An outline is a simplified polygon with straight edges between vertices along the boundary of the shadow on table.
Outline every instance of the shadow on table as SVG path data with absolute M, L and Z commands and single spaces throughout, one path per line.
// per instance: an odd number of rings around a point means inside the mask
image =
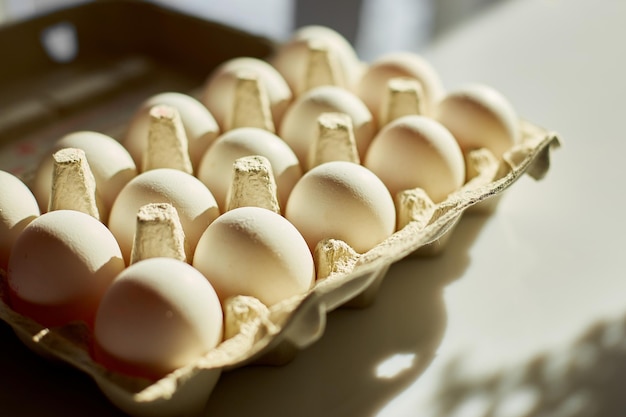
M 623 392 L 626 381 L 626 316 L 612 320 L 597 322 L 592 325 L 570 345 L 558 350 L 545 352 L 518 366 L 513 366 L 488 375 L 473 377 L 463 374 L 463 357 L 454 358 L 448 363 L 432 403 L 437 409 L 428 411 L 428 417 L 468 416 L 477 417 L 592 417 L 621 417 L 626 415 L 626 397 Z
M 443 301 L 443 289 L 449 283 L 461 277 L 469 264 L 469 249 L 488 217 L 480 216 L 465 216 L 458 225 L 444 252 L 432 258 L 408 258 L 392 266 L 373 305 L 364 309 L 340 309 L 330 313 L 324 336 L 313 345 L 298 354 L 292 362 L 282 367 L 248 366 L 223 374 L 208 403 L 205 416 L 239 416 L 244 415 L 267 416 L 287 415 L 310 416 L 365 416 L 375 412 L 418 378 L 431 361 L 441 341 L 446 323 L 446 313 Z
M 18 339 L 8 325 L 0 321 L 0 343 L 2 351 L 0 355 L 0 416 L 36 416 L 57 417 L 78 416 L 105 417 L 123 417 L 127 415 L 112 406 L 99 391 L 94 382 L 85 374 L 69 366 L 40 357 L 25 347 Z

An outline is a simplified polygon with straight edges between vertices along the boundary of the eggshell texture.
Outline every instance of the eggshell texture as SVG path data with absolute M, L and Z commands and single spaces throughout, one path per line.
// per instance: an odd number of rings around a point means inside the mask
M 129 182 L 121 191 L 112 208 L 109 220 L 109 228 L 118 241 L 126 262 L 129 263 L 136 225 L 137 212 L 143 205 L 151 203 L 170 203 L 176 209 L 187 240 L 189 253 L 187 255 L 190 260 L 198 240 L 205 229 L 219 214 L 218 205 L 213 195 L 201 181 L 191 175 L 175 169 L 164 168 L 147 171 L 142 173 Z
M 6 270 L 11 250 L 14 243 L 17 238 L 22 231 L 29 223 L 40 215 L 40 211 L 34 196 L 28 187 L 19 178 L 8 172 L 4 171 L 0 171 L 0 268 Z
M 285 217 L 294 224 L 304 237 L 312 252 L 320 240 L 328 238 L 343 240 L 357 252 L 364 253 L 391 235 L 395 229 L 395 208 L 393 199 L 382 181 L 368 169 L 355 163 L 340 161 L 334 161 L 319 165 L 306 173 L 293 189 L 285 211 Z
M 239 128 L 227 132 L 220 136 L 206 152 L 199 166 L 197 176 L 212 192 L 219 204 L 221 211 L 225 211 L 227 194 L 232 181 L 233 171 L 233 164 L 236 159 L 246 156 L 260 155 L 265 157 L 269 160 L 276 181 L 279 203 L 282 209 L 286 205 L 287 199 L 295 183 L 300 179 L 302 172 L 298 159 L 292 150 L 282 139 L 268 131 L 258 128 Z
M 271 63 L 283 76 L 296 96 L 300 95 L 305 92 L 305 75 L 308 63 L 308 42 L 313 41 L 320 42 L 325 45 L 337 60 L 341 71 L 342 83 L 338 86 L 351 89 L 354 80 L 358 79 L 363 69 L 363 65 L 352 46 L 341 34 L 331 28 L 320 26 L 312 25 L 303 27 L 296 31 L 291 39 L 281 45 L 271 59 Z
M 475 149 L 486 148 L 492 152 L 497 158 L 501 158 L 502 154 L 519 141 L 519 120 L 514 108 L 506 98 L 499 92 L 491 87 L 480 84 L 473 84 L 461 88 L 446 95 L 437 108 L 436 119 L 449 129 L 465 152 Z
M 29 224 L 15 242 L 9 262 L 8 273 L 9 295 L 11 305 L 15 311 L 31 318 L 45 326 L 57 326 L 80 320 L 92 326 L 97 308 L 104 293 L 117 274 L 121 272 L 125 266 L 120 249 L 112 234 L 101 222 L 84 213 L 71 210 L 57 210 L 42 215 Z
M 237 295 L 246 295 L 255 297 L 268 306 L 295 295 L 303 293 L 310 289 L 315 279 L 315 270 L 312 255 L 303 237 L 293 225 L 280 215 L 267 209 L 255 207 L 240 207 L 227 212 L 214 221 L 206 230 L 198 243 L 194 257 L 193 266 L 203 273 L 212 284 L 221 300 Z
M 208 147 L 219 134 L 219 127 L 214 117 L 200 101 L 188 95 L 174 92 L 165 92 L 153 96 L 144 101 L 137 110 L 129 122 L 128 128 L 122 143 L 134 159 L 136 166 L 141 167 L 143 153 L 147 146 L 150 122 L 149 111 L 153 106 L 162 104 L 174 107 L 178 110 L 188 141 L 188 149 L 193 168 L 197 167 L 200 159 Z
M 425 109 L 426 115 L 432 115 L 438 102 L 444 93 L 443 86 L 438 74 L 430 64 L 420 56 L 411 52 L 393 52 L 384 55 L 375 60 L 367 67 L 355 88 L 355 92 L 364 102 L 378 121 L 380 117 L 381 105 L 387 90 L 387 83 L 391 78 L 404 77 L 417 80 L 422 87 L 425 100 Z
M 104 296 L 96 316 L 94 331 L 95 340 L 94 358 L 108 369 L 135 376 L 157 379 L 176 369 L 189 364 L 217 345 L 222 340 L 223 328 L 223 315 L 219 301 L 213 287 L 200 272 L 184 262 L 169 258 L 151 258 L 132 265 L 119 274 Z
M 68 134 L 58 140 L 53 146 L 50 152 L 42 159 L 35 175 L 33 190 L 42 212 L 47 211 L 51 191 L 54 161 L 52 156 L 56 151 L 66 148 L 76 148 L 84 151 L 87 161 L 96 181 L 97 193 L 104 205 L 104 209 L 109 212 L 112 205 L 120 190 L 133 178 L 137 175 L 137 169 L 134 161 L 129 153 L 118 141 L 111 137 L 97 132 L 87 131 L 80 131 Z
M 393 197 L 400 191 L 419 187 L 423 189 L 435 203 L 441 202 L 451 193 L 459 189 L 465 181 L 465 164 L 463 155 L 460 148 L 452 134 L 442 125 L 434 120 L 423 116 L 412 115 L 399 118 L 385 126 L 374 139 L 368 151 L 364 164 L 368 168 L 378 176 L 388 188 Z
M 213 71 L 205 83 L 201 101 L 210 110 L 223 132 L 232 129 L 228 122 L 229 115 L 233 105 L 237 80 L 237 74 L 241 72 L 252 73 L 258 76 L 268 95 L 274 125 L 278 127 L 286 109 L 293 99 L 291 90 L 281 74 L 276 69 L 266 62 L 256 58 L 248 57 L 238 57 L 225 62 Z
M 366 150 L 376 132 L 376 126 L 371 113 L 362 101 L 354 94 L 342 88 L 334 86 L 323 86 L 312 89 L 298 98 L 289 108 L 285 114 L 278 135 L 291 146 L 299 160 L 302 167 L 306 166 L 307 156 L 311 145 L 318 135 L 317 118 L 323 113 L 330 112 L 347 114 L 351 118 L 353 126 L 356 143 L 360 158 L 364 157 Z

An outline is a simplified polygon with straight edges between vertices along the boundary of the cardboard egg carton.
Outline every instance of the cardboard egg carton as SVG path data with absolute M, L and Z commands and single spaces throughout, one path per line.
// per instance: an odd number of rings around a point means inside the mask
M 201 414 L 222 372 L 254 363 L 282 365 L 323 336 L 328 313 L 342 306 L 365 307 L 372 302 L 390 266 L 408 256 L 433 255 L 442 250 L 454 235 L 454 229 L 465 213 L 474 212 L 488 214 L 494 210 L 504 192 L 525 174 L 539 180 L 547 173 L 550 163 L 550 151 L 561 144 L 558 135 L 524 120 L 521 125 L 521 141 L 505 153 L 500 162 L 484 149 L 465 154 L 469 177 L 464 186 L 438 204 L 433 203 L 422 189 L 407 190 L 397 197 L 399 229 L 381 243 L 364 253 L 358 254 L 342 242 L 330 239 L 318 246 L 315 255 L 318 267 L 316 284 L 307 293 L 292 297 L 268 308 L 253 297 L 239 296 L 230 299 L 224 304 L 225 340 L 200 358 L 156 381 L 131 377 L 111 372 L 93 360 L 90 351 L 92 344 L 91 335 L 85 326 L 79 323 L 56 328 L 46 328 L 12 310 L 7 303 L 6 278 L 0 275 L 0 318 L 11 326 L 18 338 L 28 347 L 40 355 L 76 368 L 91 376 L 105 397 L 129 415 L 150 417 Z M 207 29 L 206 23 L 187 19 L 151 6 L 128 2 L 127 6 L 163 22 L 184 24 L 190 32 L 197 33 Z M 238 54 L 265 56 L 272 46 L 262 40 L 255 44 L 254 39 L 227 30 Z M 59 114 L 58 108 L 67 109 L 88 92 L 81 95 L 59 95 L 50 103 L 39 103 L 58 107 L 37 117 L 38 122 L 48 113 Z M 128 68 L 114 65 L 109 75 L 130 85 L 135 74 Z M 21 119 L 7 120 L 0 127 L 8 132 L 24 134 L 31 123 L 18 124 Z M 107 8 L 123 7 L 126 2 L 85 6 L 100 11 L 98 17 L 106 22 L 107 14 L 116 15 Z M 197 85 L 217 62 L 206 63 L 201 72 L 185 80 L 186 87 Z M 44 22 L 32 23 L 36 26 L 54 24 L 54 17 L 46 17 Z M 167 59 L 180 55 L 194 56 L 193 51 L 177 51 Z M 77 24 L 79 31 L 90 26 L 79 20 Z M 59 130 L 51 129 L 50 136 L 56 139 Z M 70 19 L 74 15 L 61 15 L 66 20 Z M 141 98 L 149 94 L 145 91 L 140 91 Z M 219 56 L 218 60 L 226 60 L 229 56 Z M 210 26 L 208 30 L 225 30 Z
M 131 415 L 151 417 L 199 413 L 205 405 L 222 371 L 243 366 L 250 363 L 282 364 L 288 362 L 297 352 L 313 343 L 323 335 L 327 314 L 340 306 L 366 306 L 372 301 L 389 267 L 407 256 L 441 250 L 453 234 L 454 227 L 466 212 L 472 210 L 492 210 L 494 202 L 525 173 L 540 180 L 549 169 L 551 150 L 561 144 L 557 135 L 526 122 L 523 125 L 523 141 L 506 153 L 502 164 L 479 153 L 467 157 L 476 174 L 463 188 L 452 194 L 444 201 L 436 205 L 418 200 L 425 195 L 415 192 L 408 223 L 380 244 L 363 254 L 357 254 L 336 241 L 329 241 L 319 255 L 332 259 L 325 271 L 318 271 L 318 281 L 308 293 L 293 297 L 268 308 L 253 298 L 242 296 L 231 299 L 225 306 L 226 339 L 221 344 L 193 363 L 177 370 L 155 382 L 112 373 L 93 360 L 89 353 L 89 334 L 85 327 L 78 324 L 55 329 L 48 329 L 15 312 L 4 302 L 0 302 L 0 318 L 11 325 L 18 337 L 30 348 L 43 356 L 62 361 L 90 375 L 107 398 L 118 407 Z

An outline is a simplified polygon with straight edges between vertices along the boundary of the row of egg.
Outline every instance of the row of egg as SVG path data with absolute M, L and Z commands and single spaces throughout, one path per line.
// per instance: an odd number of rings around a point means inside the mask
M 61 326 L 77 321 L 85 322 L 94 335 L 93 357 L 107 368 L 132 375 L 156 379 L 188 363 L 214 347 L 224 339 L 222 303 L 229 297 L 240 294 L 253 295 L 268 306 L 312 288 L 315 278 L 315 267 L 310 250 L 299 231 L 281 215 L 260 207 L 239 207 L 218 216 L 215 201 L 209 193 L 204 194 L 213 200 L 211 220 L 203 219 L 204 213 L 199 213 L 197 226 L 205 222 L 210 224 L 201 235 L 191 258 L 177 257 L 173 248 L 189 246 L 177 212 L 189 214 L 182 205 L 178 211 L 169 203 L 149 203 L 141 206 L 137 214 L 137 232 L 131 248 L 131 260 L 127 262 L 115 235 L 96 217 L 74 209 L 56 209 L 40 214 L 34 197 L 28 188 L 15 176 L 0 170 L 1 198 L 3 227 L 15 236 L 3 236 L 3 267 L 7 268 L 5 301 L 16 311 L 47 327 Z M 189 175 L 173 169 L 150 170 L 172 180 L 170 190 L 193 191 L 183 185 L 175 189 L 177 180 L 187 181 Z M 180 231 L 178 243 L 168 238 L 172 231 Z M 171 221 L 174 226 L 164 229 L 162 220 Z M 139 234 L 142 220 L 149 226 Z M 206 186 L 196 188 L 205 192 Z M 136 257 L 134 251 L 143 252 Z
M 224 63 L 208 78 L 201 101 L 179 93 L 163 93 L 146 100 L 131 119 L 127 135 L 120 142 L 96 132 L 76 132 L 57 141 L 53 154 L 40 163 L 32 192 L 10 174 L 2 173 L 2 215 L 3 227 L 1 268 L 8 268 L 9 300 L 14 309 L 50 327 L 81 319 L 95 329 L 94 357 L 111 369 L 156 379 L 218 344 L 223 337 L 221 301 L 238 294 L 253 295 L 267 305 L 309 290 L 315 281 L 314 249 L 319 241 L 330 237 L 345 241 L 359 253 L 365 252 L 396 231 L 396 215 L 393 196 L 403 189 L 421 187 L 438 203 L 465 182 L 464 150 L 487 146 L 497 157 L 517 140 L 516 116 L 504 98 L 488 87 L 478 86 L 445 95 L 435 72 L 419 56 L 409 53 L 390 54 L 368 65 L 361 63 L 348 43 L 337 33 L 325 28 L 312 27 L 299 30 L 292 40 L 279 49 L 270 63 L 252 58 L 239 58 Z M 173 211 L 173 221 L 183 233 L 183 254 L 176 259 L 148 256 L 135 258 L 140 210 L 158 202 Z M 234 163 L 249 155 L 260 155 L 271 168 L 268 184 L 276 181 L 274 211 L 256 207 L 232 207 Z M 68 198 L 68 190 L 78 190 L 69 179 L 61 180 L 68 161 L 81 176 L 82 189 L 91 183 L 93 201 L 85 201 L 85 194 Z M 166 240 L 163 233 L 144 237 L 144 241 Z M 77 207 L 91 207 L 90 216 L 77 211 Z M 80 150 L 83 154 L 62 154 L 65 150 Z M 154 253 L 166 253 L 163 243 Z M 248 174 L 242 182 L 255 180 Z

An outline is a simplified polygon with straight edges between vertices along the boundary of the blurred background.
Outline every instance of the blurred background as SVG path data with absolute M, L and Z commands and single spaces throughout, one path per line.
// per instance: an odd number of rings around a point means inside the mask
M 276 40 L 285 40 L 294 29 L 307 24 L 321 24 L 332 28 L 343 34 L 355 47 L 362 59 L 369 60 L 388 50 L 408 49 L 418 51 L 438 37 L 488 7 L 506 0 L 288 0 L 235 0 L 227 2 L 212 0 L 145 0 L 213 20 L 220 21 L 256 34 L 263 35 Z M 17 21 L 61 7 L 87 2 L 87 0 L 0 0 L 0 22 Z

